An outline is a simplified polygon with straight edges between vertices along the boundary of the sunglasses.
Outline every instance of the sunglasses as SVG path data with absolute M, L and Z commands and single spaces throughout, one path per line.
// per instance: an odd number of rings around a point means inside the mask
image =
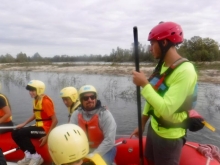
M 93 95 L 89 96 L 84 96 L 82 97 L 83 101 L 88 101 L 90 97 L 91 101 L 92 100 L 96 99 L 96 95 Z

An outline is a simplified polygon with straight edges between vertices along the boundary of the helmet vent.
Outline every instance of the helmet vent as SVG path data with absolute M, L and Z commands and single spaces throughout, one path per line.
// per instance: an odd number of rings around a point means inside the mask
M 176 32 L 172 32 L 171 35 L 174 35 L 175 33 Z
M 69 155 L 69 160 L 76 160 L 76 155 L 74 153 L 73 155 Z
M 67 135 L 70 136 L 70 134 L 67 131 L 66 134 L 64 135 L 66 139 L 68 141 L 68 138 Z M 66 134 L 68 134 L 66 135 Z
M 182 32 L 178 35 L 182 36 Z
M 74 130 L 76 129 L 72 130 L 76 133 L 75 134 L 81 135 L 79 131 L 80 130 Z
M 86 155 L 87 154 L 87 150 L 85 149 L 83 150 L 82 151 L 82 155 Z
M 68 142 L 68 139 L 66 135 L 65 134 L 65 138 Z

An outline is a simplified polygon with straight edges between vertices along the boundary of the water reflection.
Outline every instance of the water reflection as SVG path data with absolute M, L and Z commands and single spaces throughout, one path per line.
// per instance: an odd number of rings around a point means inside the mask
M 92 75 L 87 75 L 67 73 L 43 72 L 5 71 L 0 73 L 0 78 L 2 85 L 2 93 L 6 94 L 10 101 L 12 109 L 14 122 L 18 124 L 27 119 L 32 113 L 32 102 L 27 91 L 25 89 L 26 83 L 32 79 L 39 79 L 46 83 L 46 93 L 53 99 L 55 106 L 59 122 L 59 124 L 66 123 L 68 114 L 67 110 L 59 96 L 59 91 L 64 87 L 69 86 L 73 86 L 79 89 L 82 85 L 89 84 L 93 85 L 97 88 L 98 96 L 101 100 L 103 105 L 107 106 L 114 116 L 118 126 L 117 131 L 118 134 L 129 134 L 138 126 L 137 116 L 136 93 L 136 88 L 132 82 L 131 76 L 114 76 Z M 209 130 L 205 128 L 197 133 L 188 132 L 188 140 L 195 141 L 202 143 L 210 143 L 219 146 L 220 130 L 218 126 L 220 123 L 220 86 L 216 84 L 203 83 L 199 83 L 198 98 L 196 109 L 204 116 L 206 120 L 218 129 L 213 133 Z M 142 108 L 144 104 L 144 100 L 142 98 Z

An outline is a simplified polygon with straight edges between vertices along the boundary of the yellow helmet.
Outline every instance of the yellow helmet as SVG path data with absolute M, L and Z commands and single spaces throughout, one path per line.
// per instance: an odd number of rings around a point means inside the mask
M 90 85 L 86 85 L 82 86 L 79 90 L 79 95 L 81 99 L 82 95 L 82 94 L 86 93 L 91 92 L 95 93 L 97 96 L 97 92 L 94 86 Z
M 76 89 L 77 88 L 71 87 L 67 87 L 63 88 L 60 92 L 60 96 L 63 97 L 71 97 L 69 98 L 73 101 L 71 102 L 76 102 L 78 99 L 78 93 Z
M 43 94 L 44 94 L 45 89 L 45 85 L 42 81 L 36 80 L 32 80 L 27 84 L 26 89 L 29 90 L 36 90 L 38 96 L 42 95 Z
M 78 126 L 74 124 L 64 124 L 54 128 L 50 133 L 48 139 L 48 149 L 51 157 L 56 165 L 59 165 L 76 161 L 85 157 L 89 152 L 89 145 L 87 137 L 84 131 Z

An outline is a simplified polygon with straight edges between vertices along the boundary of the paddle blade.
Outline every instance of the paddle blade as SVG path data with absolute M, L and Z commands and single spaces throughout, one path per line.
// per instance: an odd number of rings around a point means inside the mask
M 212 131 L 215 132 L 215 128 L 206 121 L 202 121 L 202 122 L 204 125 L 205 126 Z

